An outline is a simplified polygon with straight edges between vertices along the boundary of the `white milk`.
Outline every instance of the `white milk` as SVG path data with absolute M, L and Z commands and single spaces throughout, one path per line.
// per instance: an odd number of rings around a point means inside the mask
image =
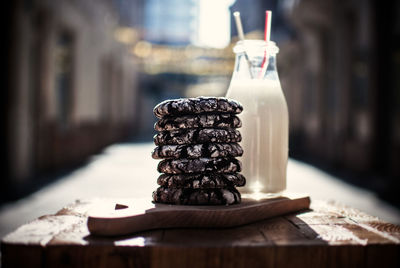
M 288 111 L 286 101 L 281 88 L 279 80 L 262 80 L 240 79 L 233 79 L 231 83 L 226 96 L 241 102 L 244 108 L 243 112 L 239 116 L 242 121 L 242 128 L 239 129 L 242 135 L 242 142 L 240 143 L 244 150 L 243 158 L 238 158 L 242 161 L 243 167 L 243 173 L 247 181 L 245 187 L 237 188 L 243 193 L 278 193 L 286 189 L 286 172 L 288 156 Z

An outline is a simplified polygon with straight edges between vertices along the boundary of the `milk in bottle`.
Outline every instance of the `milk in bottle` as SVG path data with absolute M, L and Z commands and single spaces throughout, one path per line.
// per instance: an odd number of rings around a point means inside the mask
M 266 194 L 274 196 L 286 189 L 286 171 L 288 156 L 288 111 L 286 101 L 282 91 L 276 67 L 276 61 L 275 57 L 278 49 L 273 42 L 266 42 L 258 40 L 247 40 L 238 42 L 234 49 L 236 56 L 235 69 L 226 96 L 242 103 L 244 110 L 239 116 L 243 125 L 240 131 L 242 135 L 242 145 L 244 153 L 241 159 L 243 166 L 243 175 L 247 178 L 246 186 L 241 188 L 241 192 L 245 194 Z M 244 53 L 248 55 L 247 60 Z

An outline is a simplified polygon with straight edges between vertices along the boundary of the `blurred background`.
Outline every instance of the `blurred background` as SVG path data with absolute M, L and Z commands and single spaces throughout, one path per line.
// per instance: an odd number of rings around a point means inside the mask
M 152 108 L 159 102 L 168 98 L 208 95 L 224 96 L 230 81 L 234 62 L 233 46 L 238 39 L 232 15 L 233 11 L 240 11 L 247 39 L 263 39 L 265 9 L 273 10 L 271 39 L 280 47 L 277 62 L 282 86 L 288 103 L 290 118 L 290 156 L 315 166 L 354 185 L 370 190 L 393 205 L 400 208 L 400 197 L 398 183 L 400 176 L 400 2 L 371 0 L 217 0 L 81 0 L 15 0 L 2 10 L 6 19 L 4 58 L 7 66 L 1 99 L 1 124 L 3 128 L 1 141 L 5 170 L 1 178 L 0 198 L 3 203 L 23 197 L 57 178 L 62 174 L 85 163 L 91 155 L 101 152 L 107 146 L 120 141 L 139 142 L 151 142 L 154 133 Z

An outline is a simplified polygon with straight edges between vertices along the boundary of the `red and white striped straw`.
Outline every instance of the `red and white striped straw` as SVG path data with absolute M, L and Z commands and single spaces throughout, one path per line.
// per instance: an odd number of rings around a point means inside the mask
M 272 11 L 268 10 L 266 10 L 265 19 L 265 26 L 264 39 L 266 42 L 270 41 L 271 25 L 271 23 Z
M 267 44 L 270 40 L 271 27 L 271 23 L 272 11 L 268 10 L 266 10 L 265 15 L 265 24 L 264 39 Z M 264 57 L 259 75 L 260 80 L 265 74 L 268 63 L 267 62 L 268 55 L 267 54 L 267 49 L 265 49 L 264 53 Z

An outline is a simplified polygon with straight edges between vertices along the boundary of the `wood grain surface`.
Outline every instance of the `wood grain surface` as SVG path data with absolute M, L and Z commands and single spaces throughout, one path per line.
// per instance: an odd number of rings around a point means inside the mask
M 56 214 L 43 216 L 32 222 L 22 226 L 4 238 L 1 245 L 3 267 L 184 267 L 396 267 L 400 267 L 400 227 L 392 224 L 383 222 L 376 218 L 351 208 L 333 202 L 313 201 L 310 210 L 267 219 L 240 226 L 225 228 L 184 228 L 162 229 L 140 232 L 130 235 L 114 237 L 106 237 L 91 235 L 87 227 L 88 214 L 101 200 L 81 200 L 64 208 Z
M 91 234 L 108 236 L 125 235 L 136 232 L 154 229 L 169 228 L 215 228 L 232 227 L 247 224 L 265 219 L 299 211 L 309 209 L 310 199 L 307 195 L 292 194 L 274 198 L 270 198 L 258 200 L 244 198 L 240 204 L 228 206 L 192 206 L 159 204 L 155 204 L 148 200 L 127 200 L 119 203 L 112 200 L 108 202 L 100 202 L 96 205 L 97 209 L 93 209 L 88 218 L 88 228 Z

